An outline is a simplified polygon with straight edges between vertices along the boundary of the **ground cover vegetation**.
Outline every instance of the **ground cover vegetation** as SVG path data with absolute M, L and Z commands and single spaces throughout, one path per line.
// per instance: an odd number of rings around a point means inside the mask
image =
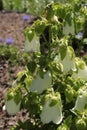
M 20 55 L 17 50 L 12 51 L 13 48 L 9 45 L 12 40 L 7 39 L 6 42 L 7 46 L 3 49 L 3 46 L 1 49 L 1 56 L 5 58 L 9 63 L 13 62 L 16 64 L 18 64 L 19 59 L 23 58 L 21 64 L 23 64 L 25 68 L 17 74 L 15 81 L 13 81 L 12 86 L 7 93 L 7 97 L 6 98 L 4 107 L 9 115 L 14 115 L 21 110 L 26 109 L 29 113 L 29 117 L 27 117 L 25 121 L 19 121 L 16 125 L 11 128 L 11 130 L 21 130 L 19 129 L 28 130 L 46 130 L 44 129 L 53 130 L 87 130 L 87 64 L 86 66 L 87 60 L 87 56 L 86 52 L 87 46 L 87 32 L 86 28 L 87 24 L 87 8 L 86 1 L 72 0 L 61 1 L 57 0 L 53 1 L 48 0 L 44 1 L 37 0 L 31 0 L 33 1 L 28 1 L 28 5 L 27 10 L 32 14 L 38 18 L 33 22 L 31 26 L 25 28 L 24 32 L 25 40 L 24 46 L 24 50 Z M 11 9 L 15 8 L 15 4 L 9 3 L 13 5 Z M 22 7 L 17 4 L 17 8 Z M 12 50 L 9 52 L 8 54 L 8 50 Z M 23 3 L 20 5 L 24 5 Z

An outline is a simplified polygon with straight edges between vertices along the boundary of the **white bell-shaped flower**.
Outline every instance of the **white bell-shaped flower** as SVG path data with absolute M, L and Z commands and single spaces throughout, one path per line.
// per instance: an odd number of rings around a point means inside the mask
M 63 71 L 67 73 L 68 72 L 71 70 L 75 70 L 75 64 L 74 57 L 75 59 L 73 50 L 68 47 L 67 46 L 67 51 L 65 56 L 63 60 L 61 59 L 61 55 L 60 58 L 59 62 L 60 60 L 60 62 L 63 66 Z
M 6 109 L 9 115 L 13 115 L 17 113 L 18 111 L 19 113 L 20 107 L 21 102 L 20 101 L 17 105 L 14 100 L 15 99 L 10 99 L 12 100 L 7 100 L 5 104 Z
M 51 106 L 51 104 L 50 106 L 52 99 L 53 101 L 54 96 L 51 97 L 47 100 L 46 100 L 41 113 L 40 116 L 41 120 L 43 124 L 47 124 L 51 122 L 51 121 L 56 124 L 60 124 L 61 123 L 63 118 L 62 111 L 62 104 L 60 99 L 57 99 L 57 103 Z
M 63 28 L 63 34 L 67 35 L 70 34 L 74 35 L 75 34 L 74 25 L 73 23 L 71 26 L 67 23 L 66 24 Z
M 84 79 L 82 80 L 87 80 L 87 66 L 85 64 L 84 68 L 80 69 L 82 68 L 78 68 L 78 72 L 74 72 L 72 76 L 72 77 L 76 79 L 77 78 Z
M 85 105 L 87 104 L 87 87 L 83 86 L 84 87 L 79 89 L 77 98 L 74 108 L 71 110 L 74 110 L 75 112 L 75 110 L 83 112 L 82 111 L 85 109 Z
M 38 35 L 37 37 L 36 34 L 34 34 L 34 36 L 32 40 L 30 42 L 29 39 L 26 37 L 24 51 L 27 52 L 40 52 L 40 43 Z
M 73 110 L 82 111 L 83 111 L 85 106 L 87 102 L 87 95 L 79 95 L 77 98 L 75 105 L 75 108 L 74 106 Z
M 42 79 L 38 74 L 36 77 L 33 81 L 30 87 L 30 91 L 32 92 L 36 92 L 40 94 L 41 93 L 45 90 L 51 87 L 52 77 L 50 71 L 47 71 L 45 75 L 44 73 L 44 77 Z

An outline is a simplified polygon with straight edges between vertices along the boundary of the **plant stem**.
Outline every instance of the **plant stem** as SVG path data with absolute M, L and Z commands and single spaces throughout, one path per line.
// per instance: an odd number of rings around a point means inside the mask
M 49 27 L 49 44 L 48 42 L 49 46 L 48 44 L 49 50 L 49 58 L 50 60 L 51 52 L 51 32 Z

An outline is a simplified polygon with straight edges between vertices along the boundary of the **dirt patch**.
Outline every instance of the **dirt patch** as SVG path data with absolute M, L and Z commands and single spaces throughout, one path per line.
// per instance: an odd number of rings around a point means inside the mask
M 13 38 L 14 42 L 13 41 L 13 45 L 17 46 L 20 50 L 22 50 L 24 46 L 24 39 L 25 41 L 24 34 L 24 30 L 28 25 L 29 27 L 34 19 L 34 17 L 30 15 L 24 13 L 8 12 L 3 11 L 1 12 L 0 13 L 0 39 L 2 39 L 4 45 L 5 43 L 6 45 L 6 39 L 9 38 Z M 15 79 L 16 75 L 22 68 L 20 65 L 19 67 L 14 65 L 10 68 L 11 73 L 9 77 L 9 69 L 8 64 L 6 60 L 0 57 L 0 130 L 9 130 L 11 126 L 13 126 L 20 120 L 24 120 L 28 117 L 28 113 L 25 111 L 27 110 L 25 110 L 21 112 L 17 113 L 17 115 L 13 116 L 9 116 L 6 111 L 3 110 L 3 108 L 4 104 L 7 91 L 11 86 L 11 78 L 14 79 Z M 29 16 L 29 19 L 24 18 L 25 15 Z M 1 41 L 0 44 L 2 44 Z

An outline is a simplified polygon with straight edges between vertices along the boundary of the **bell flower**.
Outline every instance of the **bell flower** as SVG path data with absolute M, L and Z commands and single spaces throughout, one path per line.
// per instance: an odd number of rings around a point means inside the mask
M 78 69 L 78 72 L 74 73 L 73 76 L 75 78 L 80 78 L 84 80 L 87 80 L 87 66 L 85 66 L 84 69 Z
M 50 71 L 47 71 L 45 75 L 44 73 L 44 77 L 42 79 L 38 74 L 36 77 L 33 81 L 30 87 L 30 91 L 32 92 L 36 92 L 40 94 L 41 93 L 45 90 L 51 87 L 52 76 L 51 75 Z
M 39 38 L 35 33 L 34 36 L 32 40 L 30 42 L 29 39 L 26 37 L 24 51 L 27 52 L 40 52 L 40 43 Z
M 20 88 L 18 87 L 20 86 L 15 86 L 11 88 L 10 88 L 7 94 L 5 105 L 6 110 L 9 115 L 13 115 L 17 113 L 20 109 L 22 97 L 22 93 Z
M 75 105 L 76 106 L 72 109 L 74 110 L 83 111 L 86 103 L 87 103 L 87 95 L 79 95 L 77 98 Z
M 76 79 L 76 78 L 80 78 L 84 80 L 87 80 L 87 67 L 84 61 L 83 61 L 78 58 L 76 58 L 76 63 L 77 61 L 76 65 L 77 67 L 77 71 L 74 71 L 73 75 L 72 73 L 72 77 Z
M 17 113 L 20 109 L 20 105 L 21 103 L 20 101 L 17 105 L 14 100 L 15 99 L 10 99 L 12 100 L 7 100 L 5 104 L 7 112 L 9 115 L 13 115 Z
M 43 124 L 47 124 L 51 122 L 51 121 L 56 124 L 60 124 L 61 123 L 63 118 L 62 111 L 62 105 L 61 100 L 59 92 L 57 95 L 48 96 L 50 97 L 46 100 L 41 113 L 40 116 L 41 120 Z
M 73 109 L 71 110 L 74 110 L 75 112 L 75 110 L 83 112 L 85 108 L 85 106 L 87 103 L 87 91 L 86 93 L 87 87 L 84 87 L 80 89 L 78 93 L 79 93 L 77 97 L 75 105 Z
M 74 58 L 75 58 L 73 49 L 72 49 L 69 47 L 67 47 L 67 49 L 65 57 L 62 59 L 60 55 L 59 62 L 60 60 L 60 62 L 63 66 L 63 71 L 67 73 L 68 72 L 71 70 L 75 70 L 75 63 Z
M 71 25 L 71 26 L 67 23 L 66 23 L 63 29 L 63 34 L 67 35 L 70 34 L 74 35 L 74 31 L 75 33 L 74 28 L 74 24 Z

